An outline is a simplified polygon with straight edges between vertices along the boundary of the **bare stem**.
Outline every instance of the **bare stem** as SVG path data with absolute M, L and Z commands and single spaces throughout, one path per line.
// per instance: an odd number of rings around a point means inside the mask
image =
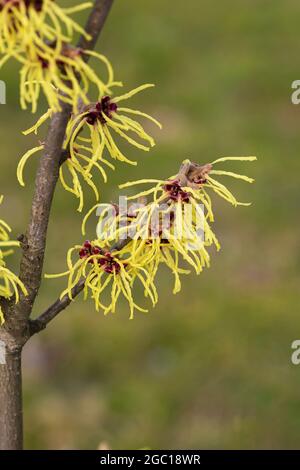
M 51 306 L 36 319 L 30 321 L 30 334 L 31 336 L 45 329 L 50 322 L 61 312 L 66 309 L 77 296 L 81 293 L 84 288 L 85 281 L 82 279 L 76 284 L 72 290 L 72 296 L 66 295 L 62 298 L 57 299 Z

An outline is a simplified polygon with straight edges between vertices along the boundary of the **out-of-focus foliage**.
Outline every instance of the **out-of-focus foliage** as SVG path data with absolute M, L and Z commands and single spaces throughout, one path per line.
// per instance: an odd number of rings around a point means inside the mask
M 176 171 L 185 157 L 203 164 L 221 155 L 257 155 L 260 161 L 250 169 L 257 183 L 250 187 L 236 181 L 236 188 L 242 200 L 253 200 L 252 208 L 235 210 L 216 200 L 217 232 L 223 249 L 215 258 L 212 267 L 200 278 L 184 278 L 180 296 L 167 296 L 173 280 L 162 273 L 159 283 L 160 302 L 153 312 L 129 322 L 125 310 L 106 318 L 95 312 L 92 303 L 77 302 L 27 347 L 24 364 L 26 445 L 32 448 L 96 448 L 101 441 L 107 441 L 112 448 L 138 448 L 189 447 L 226 448 L 295 447 L 299 446 L 298 427 L 300 416 L 300 371 L 290 363 L 291 343 L 300 335 L 300 321 L 297 309 L 300 271 L 298 251 L 299 239 L 298 209 L 300 174 L 300 107 L 290 104 L 291 82 L 299 77 L 299 28 L 300 4 L 294 0 L 278 1 L 198 0 L 186 2 L 175 0 L 143 2 L 132 0 L 128 2 L 116 1 L 98 48 L 115 63 L 116 75 L 131 87 L 150 81 L 157 85 L 151 94 L 135 97 L 136 108 L 146 109 L 163 123 L 164 129 L 156 134 L 157 145 L 148 156 L 132 151 L 131 158 L 140 162 L 136 168 L 120 164 L 100 193 L 104 201 L 116 200 L 118 192 L 116 184 L 145 177 L 162 178 Z M 20 189 L 14 175 L 19 158 L 36 138 L 21 136 L 21 131 L 33 124 L 32 115 L 19 111 L 17 69 L 6 67 L 0 78 L 7 82 L 8 104 L 0 107 L 1 171 L 0 176 L 1 192 L 6 194 L 2 214 L 15 214 L 14 233 L 22 232 L 28 215 L 30 186 Z M 77 242 L 80 235 L 81 215 L 75 213 L 76 201 L 58 186 L 49 233 L 45 272 L 57 272 L 64 269 L 66 249 Z M 36 314 L 60 294 L 62 282 L 44 281 Z M 35 165 L 34 160 L 26 170 L 26 181 L 32 181 Z M 95 237 L 95 227 L 89 222 L 90 237 Z M 91 193 L 87 206 L 95 204 Z

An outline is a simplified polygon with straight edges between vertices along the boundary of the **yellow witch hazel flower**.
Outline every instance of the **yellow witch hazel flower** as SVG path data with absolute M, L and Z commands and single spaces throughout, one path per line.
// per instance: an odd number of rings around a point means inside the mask
M 121 96 L 115 98 L 105 95 L 96 103 L 85 106 L 83 111 L 71 118 L 68 124 L 64 146 L 67 157 L 60 169 L 60 179 L 65 189 L 75 195 L 79 200 L 78 211 L 82 210 L 84 202 L 84 196 L 81 181 L 85 182 L 91 187 L 95 194 L 96 200 L 99 200 L 99 194 L 96 186 L 93 181 L 92 171 L 97 170 L 102 176 L 105 183 L 107 180 L 106 168 L 115 169 L 114 165 L 108 158 L 132 164 L 137 164 L 129 159 L 121 152 L 115 141 L 113 134 L 117 135 L 133 146 L 144 151 L 148 151 L 155 145 L 155 141 L 144 129 L 140 123 L 128 116 L 135 115 L 149 120 L 161 128 L 160 123 L 151 116 L 138 110 L 118 106 L 121 101 L 131 97 L 143 90 L 155 86 L 151 84 L 145 84 Z M 43 149 L 43 144 L 28 151 L 21 159 L 18 166 L 17 174 L 20 184 L 24 186 L 23 170 L 30 157 Z M 51 115 L 51 111 L 47 111 L 37 122 L 34 126 L 27 130 L 23 134 L 36 133 L 39 128 Z M 114 84 L 112 75 L 110 75 L 109 85 Z M 66 170 L 69 178 L 65 176 Z
M 83 206 L 83 193 L 77 175 L 81 175 L 84 180 L 93 188 L 97 201 L 99 196 L 93 184 L 91 171 L 95 169 L 100 172 L 105 182 L 107 181 L 106 166 L 114 170 L 114 165 L 107 159 L 108 155 L 114 160 L 118 160 L 136 166 L 136 162 L 129 160 L 120 149 L 115 140 L 113 133 L 122 138 L 134 147 L 147 152 L 155 145 L 155 141 L 145 130 L 139 122 L 127 115 L 135 115 L 148 119 L 161 128 L 161 124 L 151 116 L 138 110 L 120 107 L 118 103 L 133 96 L 142 91 L 155 85 L 145 84 L 123 95 L 113 98 L 107 95 L 102 97 L 98 102 L 85 106 L 83 112 L 73 116 L 68 125 L 64 147 L 69 153 L 69 158 L 60 169 L 60 177 L 65 189 L 74 194 L 80 199 L 79 212 Z M 72 187 L 67 183 L 64 176 L 64 170 L 67 168 L 72 177 Z
M 43 122 L 50 117 L 52 113 L 61 110 L 61 103 L 63 102 L 71 105 L 74 112 L 78 112 L 78 103 L 86 104 L 90 102 L 87 97 L 92 84 L 97 91 L 99 97 L 107 93 L 111 92 L 111 87 L 116 86 L 121 86 L 122 84 L 114 80 L 114 74 L 113 69 L 108 59 L 103 55 L 93 51 L 85 50 L 63 43 L 58 50 L 58 55 L 54 55 L 53 50 L 58 47 L 55 43 L 43 51 L 28 50 L 26 55 L 16 54 L 14 55 L 22 65 L 20 76 L 20 100 L 22 109 L 26 109 L 30 105 L 33 113 L 37 111 L 38 102 L 41 92 L 45 95 L 50 109 L 42 118 Z M 84 60 L 86 56 L 91 56 L 97 59 L 104 68 L 101 78 Z M 0 61 L 0 66 L 4 63 L 5 58 Z
M 11 247 L 19 246 L 19 242 L 10 240 L 9 234 L 11 230 L 9 226 L 6 222 L 0 219 L 0 297 L 6 298 L 10 298 L 14 293 L 16 302 L 16 304 L 19 300 L 19 289 L 23 292 L 24 296 L 28 294 L 24 285 L 15 274 L 10 271 L 6 266 L 4 258 L 12 253 Z M 4 318 L 3 313 L 0 305 L 0 325 L 4 324 Z M 3 200 L 3 196 L 0 196 L 0 205 Z
M 32 50 L 36 48 L 46 51 L 46 42 L 58 41 L 59 42 L 72 40 L 74 32 L 82 34 L 89 39 L 89 37 L 82 27 L 69 17 L 70 14 L 76 13 L 86 9 L 92 6 L 92 2 L 86 2 L 70 8 L 63 8 L 59 6 L 55 0 L 0 0 L 0 53 L 12 56 L 16 50 L 21 51 L 28 47 Z
M 84 294 L 86 299 L 89 294 L 95 303 L 96 311 L 103 310 L 104 314 L 115 313 L 118 300 L 121 294 L 129 304 L 130 312 L 130 318 L 133 318 L 135 309 L 143 313 L 148 311 L 136 304 L 133 297 L 132 290 L 135 283 L 139 280 L 145 291 L 145 296 L 150 298 L 154 307 L 158 299 L 155 285 L 148 278 L 147 270 L 142 266 L 132 263 L 127 247 L 119 249 L 108 248 L 107 244 L 101 240 L 85 241 L 83 245 L 78 245 L 70 249 L 67 257 L 68 271 L 57 275 L 46 275 L 47 278 L 54 278 L 64 276 L 68 276 L 68 287 L 60 296 L 68 295 L 72 300 L 72 289 L 81 279 L 85 280 Z
M 146 196 L 153 195 L 154 201 L 158 203 L 166 198 L 166 192 L 169 199 L 176 202 L 187 202 L 191 201 L 194 205 L 194 199 L 204 204 L 207 210 L 208 220 L 214 221 L 211 199 L 207 190 L 211 190 L 231 204 L 235 206 L 242 205 L 247 206 L 252 204 L 239 202 L 231 192 L 227 189 L 228 188 L 210 175 L 229 176 L 236 179 L 240 179 L 249 183 L 253 183 L 255 179 L 234 172 L 214 169 L 214 165 L 224 162 L 231 161 L 246 161 L 251 162 L 258 159 L 254 156 L 243 156 L 239 157 L 231 156 L 220 158 L 209 164 L 202 165 L 186 160 L 182 164 L 180 171 L 177 175 L 171 177 L 167 180 L 154 180 L 148 179 L 131 182 L 120 185 L 121 189 L 135 186 L 141 184 L 149 184 L 156 183 L 154 187 L 127 198 L 129 200 L 137 199 Z M 191 194 L 194 198 L 189 198 Z
M 67 130 L 67 136 L 65 144 L 65 148 L 70 148 L 71 157 L 76 156 L 77 148 L 77 144 L 84 143 L 85 149 L 92 155 L 91 162 L 91 167 L 97 161 L 101 162 L 104 151 L 107 150 L 112 159 L 123 161 L 127 163 L 135 165 L 137 163 L 130 160 L 124 155 L 115 142 L 114 134 L 123 139 L 133 146 L 144 151 L 149 151 L 155 144 L 154 140 L 144 129 L 140 123 L 129 116 L 132 115 L 139 116 L 148 119 L 161 128 L 161 124 L 151 116 L 143 112 L 125 107 L 120 107 L 119 103 L 132 97 L 138 93 L 146 89 L 155 86 L 152 84 L 145 84 L 134 89 L 127 93 L 117 97 L 105 96 L 98 102 L 87 105 L 80 114 L 74 116 L 69 122 Z

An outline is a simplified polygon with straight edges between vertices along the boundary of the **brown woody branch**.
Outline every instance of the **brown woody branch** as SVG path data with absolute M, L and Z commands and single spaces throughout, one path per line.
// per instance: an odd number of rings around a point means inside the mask
M 52 305 L 35 320 L 30 320 L 30 324 L 29 328 L 30 332 L 30 336 L 31 336 L 45 329 L 48 324 L 61 312 L 66 309 L 77 296 L 81 293 L 84 288 L 85 281 L 82 279 L 76 284 L 72 290 L 71 298 L 67 294 L 62 298 L 57 299 Z
M 65 103 L 61 103 L 61 112 L 54 114 L 51 120 L 45 143 L 43 154 L 40 159 L 35 182 L 35 188 L 32 203 L 30 221 L 26 233 L 21 239 L 22 253 L 20 268 L 20 278 L 28 290 L 28 296 L 21 296 L 20 302 L 16 305 L 11 301 L 4 305 L 6 321 L 5 328 L 13 333 L 14 337 L 22 342 L 26 341 L 30 335 L 29 332 L 28 321 L 41 283 L 49 218 L 55 189 L 59 175 L 59 168 L 61 160 L 61 154 L 66 128 L 71 112 L 71 106 Z M 101 32 L 114 0 L 95 0 L 94 6 L 89 17 L 86 27 L 87 32 L 91 37 L 90 41 L 82 36 L 78 45 L 83 49 L 93 49 Z

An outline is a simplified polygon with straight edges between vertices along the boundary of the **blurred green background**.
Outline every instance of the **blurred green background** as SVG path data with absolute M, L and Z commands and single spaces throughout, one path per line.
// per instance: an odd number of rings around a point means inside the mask
M 182 293 L 172 295 L 173 278 L 164 274 L 159 277 L 160 302 L 156 308 L 129 321 L 127 306 L 121 302 L 117 314 L 106 317 L 94 311 L 92 302 L 77 301 L 43 332 L 26 346 L 24 361 L 24 390 L 26 447 L 36 449 L 70 448 L 96 449 L 103 440 L 112 448 L 291 448 L 300 446 L 300 368 L 291 364 L 291 342 L 300 337 L 299 295 L 300 269 L 298 208 L 300 177 L 300 107 L 291 104 L 291 82 L 300 78 L 299 58 L 300 42 L 299 28 L 300 6 L 298 0 L 191 0 L 184 2 L 177 0 L 116 0 L 97 49 L 107 55 L 114 64 L 116 75 L 130 89 L 144 82 L 156 82 L 156 88 L 139 95 L 129 104 L 157 116 L 165 126 L 162 132 L 155 131 L 158 146 L 148 155 L 130 148 L 130 156 L 138 158 L 137 168 L 120 164 L 102 190 L 102 201 L 116 200 L 118 183 L 143 177 L 166 177 L 175 173 L 181 161 L 186 158 L 205 163 L 225 155 L 258 155 L 258 163 L 228 165 L 256 178 L 255 186 L 228 180 L 229 185 L 242 200 L 253 200 L 252 207 L 235 209 L 215 199 L 216 222 L 215 229 L 222 244 L 222 252 L 212 255 L 212 266 L 199 277 L 192 275 L 183 279 Z M 35 137 L 23 137 L 20 131 L 34 123 L 35 116 L 19 110 L 17 68 L 9 63 L 0 75 L 8 87 L 7 106 L 0 106 L 1 173 L 0 186 L 5 198 L 2 213 L 14 228 L 14 237 L 23 232 L 28 217 L 37 157 L 26 169 L 27 189 L 18 187 L 15 174 L 18 158 L 37 141 Z M 45 272 L 58 272 L 65 269 L 65 253 L 69 246 L 81 241 L 80 227 L 81 217 L 76 211 L 76 201 L 59 186 L 55 197 L 47 247 Z M 55 299 L 65 284 L 63 280 L 43 282 L 35 311 L 36 315 Z M 86 210 L 95 202 L 90 193 Z M 95 237 L 91 223 L 89 237 Z

